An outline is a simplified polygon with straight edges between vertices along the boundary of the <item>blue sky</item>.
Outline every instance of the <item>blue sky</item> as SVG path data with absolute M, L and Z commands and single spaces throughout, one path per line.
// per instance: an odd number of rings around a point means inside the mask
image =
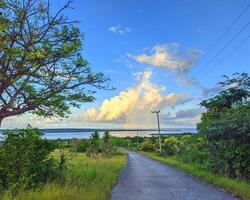
M 111 84 L 117 88 L 112 91 L 97 91 L 95 102 L 83 105 L 80 109 L 72 110 L 72 115 L 67 119 L 52 118 L 46 120 L 32 117 L 29 113 L 20 117 L 7 119 L 3 122 L 3 127 L 22 127 L 29 123 L 41 127 L 149 127 L 154 126 L 154 119 L 149 111 L 154 108 L 162 109 L 161 118 L 164 127 L 194 127 L 199 120 L 202 110 L 198 104 L 202 99 L 207 98 L 204 94 L 205 89 L 214 88 L 217 82 L 221 80 L 223 74 L 229 75 L 236 72 L 250 72 L 250 39 L 245 41 L 233 53 L 228 55 L 236 46 L 250 34 L 250 24 L 216 57 L 217 53 L 226 45 L 237 32 L 250 21 L 250 7 L 245 13 L 214 49 L 207 55 L 209 49 L 240 13 L 250 2 L 241 0 L 205 0 L 201 1 L 195 0 L 172 1 L 162 0 L 128 0 L 124 1 L 110 0 L 74 0 L 73 5 L 74 9 L 66 13 L 70 18 L 79 21 L 78 26 L 84 34 L 83 47 L 83 54 L 95 71 L 105 72 L 111 79 Z M 15 125 L 12 124 L 15 119 Z

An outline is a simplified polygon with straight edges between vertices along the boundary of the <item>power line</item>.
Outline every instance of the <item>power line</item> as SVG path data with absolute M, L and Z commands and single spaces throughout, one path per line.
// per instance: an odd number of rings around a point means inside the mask
M 249 41 L 250 35 L 249 35 L 246 37 L 238 43 L 238 45 L 229 52 L 215 65 L 207 71 L 205 72 L 208 73 L 209 73 L 213 70 L 219 65 L 229 56 L 233 54 L 243 43 L 247 42 L 248 39 Z
M 250 22 L 249 22 L 244 26 L 242 27 L 244 28 L 239 29 L 241 30 L 237 32 L 231 39 L 232 40 L 228 40 L 230 41 L 226 43 L 217 53 L 217 54 L 208 61 L 201 70 L 200 73 L 197 74 L 202 74 L 202 73 L 207 66 L 209 66 L 209 64 L 221 54 L 227 47 L 228 46 L 238 37 L 238 34 L 239 36 L 241 32 L 242 32 L 249 26 Z
M 206 54 L 202 57 L 196 66 L 197 68 L 200 64 L 210 53 L 218 44 L 223 38 L 233 27 L 245 13 L 249 8 L 250 6 L 250 4 L 246 6 L 236 18 L 232 23 L 222 34 L 209 49 Z M 197 71 L 194 76 L 196 76 L 199 72 L 200 71 Z

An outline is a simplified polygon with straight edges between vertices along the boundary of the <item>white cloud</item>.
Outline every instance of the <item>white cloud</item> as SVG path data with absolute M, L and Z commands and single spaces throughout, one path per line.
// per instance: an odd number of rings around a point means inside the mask
M 156 84 L 152 82 L 152 71 L 146 69 L 146 71 L 132 74 L 137 81 L 137 84 L 122 91 L 117 95 L 103 101 L 99 107 L 91 107 L 86 112 L 78 114 L 79 113 L 72 114 L 69 118 L 65 119 L 55 117 L 49 118 L 42 118 L 31 115 L 30 114 L 20 117 L 7 118 L 4 122 L 4 127 L 8 128 L 25 127 L 29 123 L 35 127 L 45 128 L 72 127 L 102 127 L 109 124 L 113 126 L 128 128 L 155 128 L 156 120 L 155 115 L 151 114 L 151 110 L 158 109 L 162 111 L 160 116 L 163 124 L 169 127 L 178 125 L 183 126 L 187 126 L 187 124 L 193 124 L 199 120 L 199 116 L 189 117 L 182 117 L 191 112 L 196 112 L 196 110 L 186 111 L 178 111 L 174 117 L 169 116 L 164 118 L 164 110 L 173 111 L 176 106 L 182 105 L 192 100 L 190 96 L 184 94 L 170 93 L 166 93 L 168 89 L 164 86 Z
M 108 32 L 109 31 L 113 33 L 118 34 L 124 35 L 122 34 L 128 33 L 132 31 L 129 27 L 122 27 L 119 25 L 115 26 L 112 26 L 108 28 Z
M 177 105 L 183 104 L 192 99 L 182 94 L 171 93 L 166 95 L 162 93 L 167 89 L 165 87 L 151 83 L 152 72 L 147 70 L 141 73 L 134 74 L 135 78 L 138 80 L 138 84 L 133 87 L 129 88 L 125 91 L 120 92 L 119 95 L 113 97 L 109 99 L 104 100 L 99 108 L 91 108 L 86 111 L 83 115 L 79 116 L 83 121 L 98 122 L 107 122 L 124 123 L 126 127 L 151 127 L 154 122 L 152 114 L 149 112 L 153 109 L 159 109 L 161 110 L 167 107 L 173 108 Z
M 198 84 L 194 80 L 190 80 L 188 77 L 188 73 L 192 67 L 197 61 L 198 57 L 201 55 L 201 51 L 200 51 L 196 49 L 189 49 L 184 52 L 180 50 L 179 46 L 176 42 L 171 44 L 167 44 L 157 45 L 152 48 L 151 49 L 148 53 L 144 54 L 136 55 L 130 55 L 129 53 L 129 57 L 140 63 L 144 63 L 153 66 L 168 70 L 172 72 L 177 76 L 178 80 L 186 84 L 194 86 L 198 86 Z

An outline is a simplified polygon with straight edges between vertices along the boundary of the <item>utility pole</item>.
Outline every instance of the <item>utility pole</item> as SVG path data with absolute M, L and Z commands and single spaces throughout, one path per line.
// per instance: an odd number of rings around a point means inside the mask
M 158 127 L 159 141 L 160 154 L 161 153 L 162 154 L 161 138 L 160 128 L 160 124 L 159 117 L 160 110 L 155 111 L 157 110 L 153 111 L 150 112 L 152 113 L 156 113 L 157 117 Z

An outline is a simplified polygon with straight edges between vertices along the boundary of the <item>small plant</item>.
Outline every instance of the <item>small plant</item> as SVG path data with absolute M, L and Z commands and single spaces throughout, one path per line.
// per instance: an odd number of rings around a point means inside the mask
M 59 172 L 61 173 L 68 168 L 68 162 L 67 155 L 63 149 L 60 149 L 59 152 L 59 159 L 57 163 L 58 165 L 57 167 Z

